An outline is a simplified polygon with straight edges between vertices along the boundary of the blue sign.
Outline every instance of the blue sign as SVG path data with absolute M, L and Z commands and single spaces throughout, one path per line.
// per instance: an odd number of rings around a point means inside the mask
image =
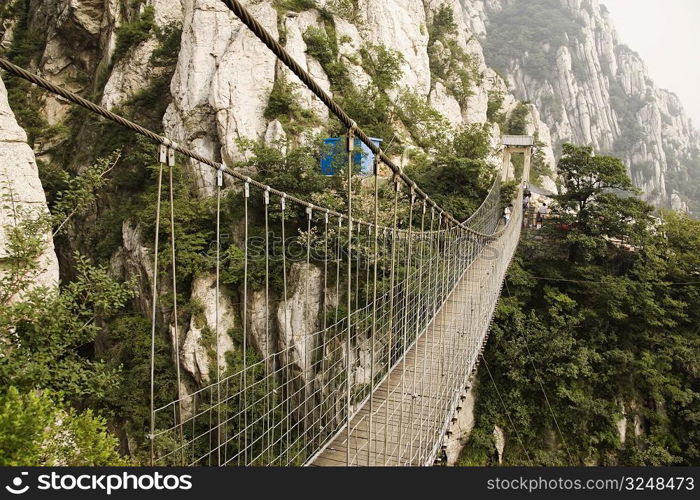
M 347 165 L 347 155 L 345 151 L 345 140 L 342 138 L 326 138 L 324 141 L 324 149 L 322 153 L 320 168 L 323 175 L 335 175 L 336 171 L 346 167 Z M 352 153 L 353 165 L 357 167 L 359 166 L 360 174 L 366 176 L 373 175 L 374 157 L 375 156 L 371 149 L 360 140 L 355 137 L 354 144 L 354 152 Z M 375 138 L 371 138 L 372 143 L 377 147 L 381 147 L 382 139 Z

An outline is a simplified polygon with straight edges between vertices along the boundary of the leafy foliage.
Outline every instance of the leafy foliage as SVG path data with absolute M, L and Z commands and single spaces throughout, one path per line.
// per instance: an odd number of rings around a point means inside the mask
M 676 190 L 688 199 L 689 206 L 692 213 L 696 214 L 700 213 L 700 148 L 693 148 L 686 158 L 677 158 L 671 152 L 671 148 L 665 148 L 669 167 L 666 178 L 667 180 L 667 190 L 671 191 Z
M 402 66 L 404 59 L 402 55 L 396 51 L 377 44 L 365 44 L 360 51 L 363 67 L 379 90 L 384 92 L 394 88 L 403 75 Z
M 122 424 L 129 437 L 141 446 L 131 450 L 131 457 L 136 463 L 148 464 L 147 450 L 148 444 L 147 434 L 150 420 L 150 386 L 144 382 L 150 380 L 151 332 L 150 321 L 136 314 L 131 315 L 120 314 L 105 328 L 100 337 L 101 348 L 95 355 L 110 369 L 118 373 L 118 382 L 105 396 L 105 414 L 109 415 L 110 420 Z M 168 338 L 162 335 L 156 335 L 155 342 L 154 386 L 155 390 L 154 400 L 157 407 L 167 404 L 177 392 L 175 368 L 172 363 L 173 350 Z
M 469 217 L 482 201 L 493 181 L 494 169 L 484 160 L 491 148 L 488 127 L 476 124 L 459 129 L 451 139 L 444 140 L 431 159 L 423 154 L 416 154 L 407 172 L 428 194 L 457 218 L 463 220 Z
M 3 351 L 4 355 L 0 360 L 0 380 L 5 387 L 13 385 L 23 390 L 39 387 L 62 391 L 74 398 L 102 398 L 114 380 L 114 372 L 109 370 L 104 364 L 87 360 L 81 356 L 80 349 L 93 342 L 100 329 L 99 322 L 119 310 L 133 294 L 132 286 L 117 283 L 107 273 L 105 269 L 92 267 L 84 257 L 76 256 L 76 279 L 64 286 L 60 292 L 39 288 L 29 289 L 27 283 L 18 293 L 23 293 L 21 301 L 17 302 L 6 296 L 0 306 L 0 337 L 4 338 Z
M 137 19 L 132 22 L 123 24 L 116 29 L 116 42 L 113 57 L 113 62 L 116 62 L 125 56 L 131 48 L 136 46 L 149 39 L 152 35 L 156 26 L 155 23 L 155 8 L 150 5 L 145 7 Z
M 117 283 L 103 269 L 90 266 L 85 258 L 77 256 L 77 278 L 58 291 L 41 288 L 28 288 L 32 283 L 22 279 L 12 282 L 16 295 L 8 297 L 3 286 L 4 299 L 0 303 L 0 335 L 2 339 L 0 363 L 0 405 L 3 409 L 0 419 L 0 439 L 3 443 L 2 465 L 103 465 L 120 463 L 113 438 L 105 436 L 105 422 L 88 410 L 80 414 L 70 408 L 68 402 L 101 406 L 117 382 L 117 372 L 100 361 L 85 358 L 81 352 L 93 342 L 100 331 L 98 324 L 123 307 L 132 294 L 131 286 Z M 23 263 L 25 275 L 30 275 L 37 260 L 36 252 L 42 252 L 44 247 L 29 241 L 33 259 L 29 260 L 26 247 L 10 276 L 14 279 Z M 20 224 L 21 230 L 36 230 L 37 226 Z M 36 390 L 48 390 L 47 395 L 34 394 Z
M 457 39 L 458 34 L 452 7 L 447 4 L 441 4 L 433 13 L 431 21 L 428 25 L 428 31 L 429 39 L 427 48 L 431 73 L 434 81 L 441 81 L 449 92 L 453 95 L 462 106 L 466 106 L 469 98 L 472 94 L 471 86 L 480 78 L 475 61 L 460 45 Z
M 679 215 L 665 214 L 663 224 L 654 230 L 648 205 L 619 193 L 631 185 L 620 162 L 612 157 L 592 157 L 590 149 L 568 145 L 558 169 L 569 189 L 555 212 L 557 218 L 568 214 L 573 229 L 565 231 L 554 222 L 541 230 L 537 239 L 525 236 L 508 276 L 504 295 L 497 307 L 486 360 L 503 400 L 502 404 L 485 372 L 480 370 L 475 430 L 462 459 L 463 464 L 493 465 L 496 459 L 491 433 L 496 424 L 507 433 L 504 460 L 507 465 L 576 465 L 580 464 L 627 465 L 697 464 L 700 458 L 697 443 L 700 396 L 696 391 L 700 346 L 697 329 L 698 288 L 682 284 L 694 281 L 700 237 L 700 223 Z M 625 443 L 621 441 L 617 425 L 627 426 Z M 633 432 L 635 418 L 644 431 L 639 437 Z M 631 243 L 632 247 L 616 244 L 612 236 Z M 549 403 L 558 423 L 550 414 Z
M 22 393 L 13 385 L 0 392 L 0 466 L 90 466 L 127 465 L 126 461 L 116 453 L 117 443 L 115 438 L 107 433 L 105 420 L 97 416 L 90 410 L 79 413 L 65 404 L 59 396 L 48 391 L 31 391 Z
M 514 110 L 511 112 L 506 121 L 505 130 L 507 134 L 516 135 L 526 135 L 527 129 L 529 110 L 527 103 L 519 102 Z
M 493 91 L 488 93 L 487 112 L 487 118 L 489 122 L 498 124 L 502 127 L 506 118 L 505 114 L 502 110 L 504 100 L 504 96 L 502 92 Z
M 275 81 L 273 87 L 264 115 L 268 120 L 277 119 L 283 124 L 286 131 L 296 135 L 300 134 L 304 130 L 315 124 L 319 120 L 312 111 L 307 109 L 300 104 L 296 92 L 298 85 L 289 81 L 285 75 L 281 74 Z
M 560 205 L 559 214 L 564 221 L 572 223 L 572 231 L 567 234 L 571 261 L 592 258 L 595 253 L 603 251 L 605 245 L 599 237 L 630 238 L 634 241 L 644 240 L 650 221 L 651 207 L 637 198 L 629 196 L 621 196 L 615 192 L 634 192 L 631 180 L 628 176 L 624 164 L 616 158 L 602 155 L 594 156 L 590 147 L 577 147 L 566 143 L 563 147 L 563 155 L 558 165 L 558 172 L 565 191 L 556 197 Z
M 449 121 L 429 104 L 425 98 L 406 89 L 399 97 L 397 111 L 402 121 L 408 130 L 415 144 L 431 154 L 445 148 L 449 141 L 452 130 Z
M 199 198 L 195 187 L 189 180 L 182 165 L 178 164 L 163 174 L 163 189 L 161 200 L 159 235 L 162 251 L 159 264 L 164 272 L 170 272 L 172 264 L 172 240 L 176 242 L 175 254 L 176 272 L 180 286 L 185 287 L 196 275 L 211 269 L 211 263 L 206 255 L 206 250 L 215 237 L 214 229 L 213 206 L 214 200 Z M 149 178 L 148 188 L 141 198 L 143 209 L 137 213 L 137 219 L 143 229 L 143 235 L 146 241 L 154 241 L 157 206 L 157 179 L 159 175 L 159 165 L 149 165 Z M 173 190 L 171 204 L 169 194 L 169 177 L 171 173 Z M 170 216 L 172 209 L 177 215 L 172 225 Z
M 315 0 L 275 0 L 275 7 L 283 9 L 289 11 L 296 12 L 300 12 L 311 9 L 318 7 Z
M 531 183 L 535 185 L 542 185 L 543 177 L 553 177 L 552 171 L 546 162 L 542 148 L 545 144 L 536 142 L 538 149 L 536 149 L 533 155 L 530 176 Z
M 507 71 L 512 61 L 521 61 L 528 74 L 535 78 L 542 79 L 552 78 L 556 69 L 552 62 L 552 55 L 561 46 L 569 47 L 582 31 L 583 24 L 580 20 L 573 17 L 565 6 L 558 0 L 532 0 L 524 3 L 520 2 L 512 3 L 490 16 L 490 26 L 489 35 L 484 41 L 484 50 L 489 65 L 503 72 Z M 580 66 L 575 50 L 572 50 L 573 64 Z
M 354 23 L 358 22 L 359 18 L 358 11 L 359 13 L 358 0 L 331 0 L 327 3 L 326 7 L 329 11 Z
M 59 130 L 49 126 L 43 115 L 39 112 L 43 95 L 39 89 L 21 78 L 9 74 L 3 76 L 7 91 L 7 96 L 17 120 L 27 133 L 28 142 L 31 146 L 42 137 L 51 138 Z M 29 0 L 19 0 L 12 4 L 8 3 L 7 8 L 13 10 L 17 18 L 17 22 L 13 29 L 12 44 L 5 54 L 13 63 L 26 68 L 35 63 L 42 54 L 45 42 L 45 35 L 37 31 L 31 27 L 32 10 Z
M 90 410 L 81 413 L 70 406 L 105 409 L 108 398 L 119 382 L 119 369 L 91 356 L 93 346 L 104 325 L 118 313 L 134 295 L 133 284 L 116 281 L 104 267 L 95 266 L 81 254 L 74 255 L 73 279 L 58 288 L 39 287 L 34 279 L 46 270 L 43 256 L 51 230 L 58 231 L 95 201 L 96 193 L 104 184 L 104 177 L 116 160 L 112 157 L 97 162 L 95 166 L 85 169 L 84 176 L 64 179 L 65 189 L 55 196 L 53 215 L 43 211 L 15 211 L 13 224 L 5 227 L 7 257 L 3 262 L 3 272 L 0 276 L 0 405 L 0 438 L 3 442 L 2 460 L 4 465 L 101 465 L 122 463 L 116 452 L 114 438 L 105 435 L 105 421 Z M 3 192 L 3 205 L 7 194 Z
M 325 27 L 317 27 L 311 26 L 303 33 L 303 39 L 307 46 L 307 53 L 317 59 L 323 68 L 333 87 L 341 89 L 351 85 L 346 67 L 340 59 L 338 45 L 335 28 L 331 23 L 326 23 Z

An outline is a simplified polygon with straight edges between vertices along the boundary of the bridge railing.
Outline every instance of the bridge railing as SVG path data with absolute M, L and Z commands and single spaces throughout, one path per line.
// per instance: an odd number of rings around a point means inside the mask
M 352 203 L 358 194 L 353 190 L 352 169 L 347 167 L 347 210 L 342 213 L 317 206 L 259 182 L 174 142 L 0 58 L 0 67 L 160 144 L 157 184 L 157 209 L 152 282 L 151 383 L 151 451 L 153 464 L 268 465 L 303 465 L 341 431 L 350 432 L 350 421 L 376 389 L 431 326 L 470 267 L 482 257 L 489 244 L 502 239 L 499 185 L 496 181 L 479 210 L 466 222 L 455 221 L 380 151 L 324 91 L 317 94 L 348 127 L 348 143 L 357 134 L 395 174 L 393 224 L 384 227 L 378 223 L 378 189 L 375 181 L 373 222 L 362 220 Z M 173 195 L 172 171 L 176 153 L 217 170 L 215 327 L 201 327 L 193 342 L 198 374 L 182 371 L 184 325 L 179 324 L 176 264 L 178 257 L 174 226 L 177 215 L 172 204 L 165 203 L 163 193 Z M 243 283 L 235 292 L 242 304 L 238 328 L 222 332 L 220 305 L 221 193 L 233 184 L 244 192 Z M 177 375 L 177 398 L 160 406 L 156 403 L 154 374 L 156 338 L 170 332 Z M 159 245 L 161 238 L 160 211 L 169 209 L 171 260 L 170 287 L 160 284 Z M 265 237 L 264 266 L 256 268 L 257 284 L 250 276 L 249 230 L 259 223 Z M 306 258 L 292 263 L 285 247 L 290 232 L 306 244 Z M 236 1 L 226 2 L 250 27 L 261 28 Z M 281 256 L 272 255 L 270 242 L 275 224 L 283 243 Z M 249 201 L 253 196 L 263 200 L 263 212 L 249 218 Z M 449 381 L 458 381 L 464 368 L 452 357 Z M 442 421 L 445 408 L 434 406 L 430 421 Z M 161 303 L 160 292 L 169 289 L 172 304 Z M 324 251 L 311 257 L 311 245 Z M 304 222 L 290 214 L 309 214 Z M 443 396 L 448 397 L 452 388 L 445 386 Z M 278 53 L 280 44 L 268 43 Z M 399 213 L 410 213 L 406 222 Z M 294 70 L 294 61 L 284 61 Z M 399 194 L 401 184 L 407 192 Z
M 257 316 L 257 325 L 244 325 L 248 349 L 230 364 L 221 367 L 220 378 L 155 409 L 155 464 L 218 465 L 302 465 L 342 429 L 426 329 L 445 302 L 462 274 L 482 253 L 491 239 L 448 224 L 433 212 L 409 201 L 409 210 L 418 214 L 410 227 L 377 228 L 370 225 L 354 231 L 350 248 L 372 248 L 376 236 L 377 250 L 351 253 L 348 288 L 348 244 L 342 231 L 342 221 L 310 215 L 305 234 L 317 234 L 315 246 L 328 252 L 301 262 L 289 262 L 284 255 L 278 259 L 285 287 L 274 289 L 268 261 L 260 287 L 250 285 L 246 295 L 267 294 L 262 313 L 244 305 L 243 317 Z M 466 223 L 475 231 L 496 230 L 500 216 L 497 182 L 480 208 Z M 266 206 L 264 234 L 271 232 L 269 210 L 282 200 L 272 196 Z M 291 225 L 284 218 L 275 217 L 281 234 L 287 234 L 282 225 Z M 350 290 L 351 314 L 342 307 Z M 308 280 L 290 283 L 291 275 Z M 307 255 L 312 255 L 308 239 Z M 350 333 L 350 353 L 346 350 Z
M 378 384 L 377 395 L 365 401 L 360 408 L 352 413 L 348 433 L 344 427 L 309 461 L 315 465 L 432 465 L 449 431 L 449 427 L 459 408 L 471 374 L 476 367 L 486 336 L 505 272 L 517 244 L 522 214 L 515 214 L 506 225 L 494 218 L 495 239 L 488 239 L 486 246 L 468 238 L 457 239 L 448 251 L 458 263 L 465 256 L 465 267 L 459 264 L 453 267 L 447 288 L 449 292 L 430 313 L 430 319 L 415 337 L 394 366 L 390 378 Z

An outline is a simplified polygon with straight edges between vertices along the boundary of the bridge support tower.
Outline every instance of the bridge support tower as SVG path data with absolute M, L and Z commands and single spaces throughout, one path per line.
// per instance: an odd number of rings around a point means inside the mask
M 502 181 L 506 182 L 510 180 L 510 167 L 512 155 L 520 153 L 524 154 L 524 163 L 522 177 L 524 181 L 529 182 L 529 178 L 533 149 L 534 151 L 534 140 L 533 136 L 521 135 L 507 135 L 502 137 L 503 153 L 502 176 Z

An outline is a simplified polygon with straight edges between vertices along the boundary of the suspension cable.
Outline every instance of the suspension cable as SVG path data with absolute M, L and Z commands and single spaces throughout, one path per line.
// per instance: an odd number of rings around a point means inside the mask
M 182 394 L 180 360 L 180 348 L 178 318 L 177 284 L 176 263 L 176 247 L 174 200 L 173 171 L 175 167 L 174 151 L 168 148 L 169 186 L 170 214 L 171 248 L 171 262 L 172 282 L 173 304 L 173 315 L 174 333 L 173 335 L 175 347 L 178 402 L 177 411 L 178 428 L 181 442 L 183 441 L 182 412 Z M 181 465 L 185 465 L 184 452 L 184 448 L 181 447 Z
M 574 461 L 558 421 L 556 417 L 551 404 L 540 375 L 539 371 L 534 363 L 534 359 L 530 351 L 528 339 L 524 328 L 521 332 L 525 345 L 528 357 L 535 374 L 536 379 L 543 395 L 553 421 L 562 440 L 562 443 L 566 451 L 571 466 L 575 465 Z M 510 291 L 506 280 L 505 284 L 507 293 L 511 297 Z
M 405 285 L 404 296 L 404 313 L 402 330 L 402 349 L 406 350 L 409 343 L 408 334 L 408 318 L 410 310 L 409 298 L 411 290 L 410 287 L 410 281 L 412 261 L 412 235 L 413 218 L 415 199 L 415 192 L 412 186 L 409 193 L 410 206 L 409 210 L 407 252 Z M 403 453 L 404 403 L 406 395 L 406 359 L 404 355 L 402 362 L 401 391 L 400 419 L 399 432 L 399 456 Z M 409 450 L 412 450 L 413 440 L 409 441 Z M 413 396 L 411 402 L 411 410 L 413 407 Z M 411 411 L 411 419 L 413 414 Z
M 288 301 L 288 284 L 287 267 L 285 223 L 286 213 L 286 197 L 283 196 L 280 201 L 281 215 L 282 259 L 283 276 L 284 312 L 284 328 L 280 329 L 285 336 L 285 342 L 286 344 L 291 333 L 288 329 L 290 327 Z M 291 396 L 293 389 L 290 374 L 290 363 L 287 359 L 284 364 L 286 368 L 284 379 L 284 383 L 285 389 L 282 394 L 285 402 L 286 418 L 285 416 L 286 428 L 286 453 L 288 462 L 291 442 Z M 288 352 L 287 356 L 291 356 Z
M 267 429 L 268 463 L 271 463 L 270 456 L 274 442 L 275 426 L 270 425 L 274 423 L 274 413 L 270 408 L 276 408 L 276 388 L 270 389 L 270 380 L 274 373 L 274 360 L 271 355 L 272 351 L 272 342 L 270 328 L 270 320 L 269 277 L 270 273 L 269 264 L 269 206 L 270 202 L 269 191 L 263 191 L 264 216 L 265 236 L 265 340 L 266 392 L 267 414 Z M 269 398 L 272 397 L 272 406 Z
M 347 130 L 347 145 L 346 150 L 348 155 L 347 190 L 348 224 L 347 273 L 347 327 L 346 350 L 346 434 L 347 441 L 346 446 L 346 465 L 350 466 L 350 436 L 351 432 L 350 425 L 351 413 L 350 409 L 351 399 L 351 324 L 352 302 L 351 290 L 352 282 L 352 246 L 353 228 L 352 205 L 353 192 L 352 185 L 353 169 L 354 129 L 354 125 Z
M 155 452 L 155 407 L 154 403 L 155 367 L 155 345 L 156 327 L 157 305 L 158 292 L 157 287 L 158 270 L 159 242 L 161 199 L 162 185 L 163 163 L 160 163 L 157 185 L 157 192 L 156 215 L 154 245 L 153 287 L 152 302 L 151 335 L 151 348 L 150 371 L 151 376 L 150 391 L 150 448 L 150 455 L 151 466 L 154 466 Z
M 220 293 L 220 259 L 221 237 L 220 227 L 221 213 L 221 193 L 223 185 L 223 171 L 217 170 L 217 189 L 216 212 L 216 262 L 215 277 L 216 283 L 215 288 L 215 333 L 216 351 L 215 349 L 216 361 L 215 365 L 216 371 L 217 399 L 217 431 L 216 435 L 217 443 L 217 465 L 221 465 L 221 405 L 220 382 L 221 373 L 220 360 L 221 355 L 220 350 L 220 313 L 219 309 Z
M 513 421 L 507 409 L 498 387 L 492 375 L 485 357 L 483 354 L 480 354 L 481 357 L 487 370 L 487 372 L 493 384 L 503 408 L 510 423 L 522 448 L 528 460 L 530 466 L 533 466 L 533 463 L 527 450 L 521 437 L 517 427 Z
M 372 313 L 370 367 L 370 389 L 369 412 L 368 454 L 367 462 L 367 466 L 371 466 L 371 456 L 373 445 L 373 415 L 374 411 L 373 404 L 375 388 L 375 357 L 377 326 L 377 292 L 378 258 L 378 230 L 377 225 L 378 221 L 379 201 L 378 179 L 379 175 L 380 160 L 380 156 L 375 156 L 374 163 L 374 227 L 373 250 L 373 268 Z
M 396 252 L 398 239 L 397 236 L 398 212 L 398 197 L 400 189 L 400 185 L 395 177 L 393 180 L 394 186 L 394 190 L 393 227 L 391 235 L 391 260 L 390 275 L 389 298 L 388 348 L 387 363 L 387 370 L 389 370 L 393 363 L 392 358 L 393 358 L 394 342 L 393 336 L 394 324 L 394 306 L 396 271 Z M 385 462 L 384 466 L 388 464 L 388 427 L 389 417 L 388 402 L 385 406 L 384 426 L 385 430 L 384 437 L 384 449 L 383 453 Z
M 247 409 L 248 393 L 248 383 L 247 379 L 248 373 L 248 343 L 247 345 L 248 333 L 247 326 L 248 320 L 247 316 L 248 304 L 248 265 L 249 255 L 248 251 L 249 245 L 249 220 L 248 205 L 250 193 L 249 184 L 246 180 L 244 187 L 244 265 L 243 288 L 242 322 L 243 330 L 242 348 L 243 352 L 243 398 L 245 411 L 244 412 L 244 463 L 248 465 L 248 413 Z

